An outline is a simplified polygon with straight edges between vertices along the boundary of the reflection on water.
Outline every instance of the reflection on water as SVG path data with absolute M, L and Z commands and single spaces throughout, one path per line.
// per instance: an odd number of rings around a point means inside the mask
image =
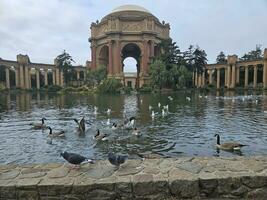
M 41 93 L 0 94 L 0 163 L 32 163 L 63 162 L 58 153 L 65 150 L 82 154 L 99 159 L 105 159 L 109 148 L 113 148 L 116 151 L 135 157 L 136 153 L 156 152 L 164 156 L 178 157 L 183 156 L 242 156 L 265 154 L 267 147 L 267 113 L 263 112 L 267 109 L 267 98 L 265 94 L 253 93 L 235 94 L 229 91 L 223 95 L 218 93 L 214 94 L 202 94 L 190 91 L 177 93 L 161 94 L 129 95 L 93 95 L 89 96 L 69 95 L 60 95 Z M 106 124 L 107 120 L 122 124 L 124 112 L 129 117 L 133 116 L 137 118 L 137 126 L 142 133 L 141 137 L 132 136 L 131 131 L 121 129 L 113 131 Z M 47 140 L 48 130 L 33 130 L 29 124 L 33 122 L 39 122 L 43 116 L 47 119 L 46 123 L 54 129 L 66 131 L 66 139 L 53 139 L 51 144 Z M 215 147 L 216 140 L 214 133 L 219 133 L 221 137 L 221 142 L 234 140 L 249 145 L 240 152 L 234 152 L 217 151 Z M 75 123 L 74 118 L 80 119 L 84 116 L 86 120 L 86 135 L 78 135 Z M 97 142 L 92 139 L 98 128 L 109 135 L 109 141 Z M 163 105 L 169 105 L 169 113 L 165 116 L 161 116 L 162 108 L 157 107 L 159 102 Z M 151 105 L 156 114 L 153 121 L 148 106 Z M 94 115 L 94 106 L 98 107 L 98 114 Z M 106 110 L 111 107 L 111 113 L 108 117 Z M 173 101 L 169 100 L 168 95 L 173 97 Z M 186 100 L 187 95 L 192 101 Z

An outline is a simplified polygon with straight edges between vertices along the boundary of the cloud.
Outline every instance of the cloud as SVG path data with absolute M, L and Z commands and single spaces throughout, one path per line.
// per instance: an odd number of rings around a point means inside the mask
M 26 0 L 22 1 L 18 0 L 1 0 L 0 3 L 0 58 L 15 60 L 18 53 L 29 54 L 32 62 L 36 62 L 53 63 L 53 59 L 65 49 L 68 52 L 72 55 L 77 64 L 85 64 L 86 60 L 90 59 L 90 46 L 88 39 L 90 36 L 90 24 L 94 21 L 99 20 L 115 8 L 126 3 L 122 0 L 105 1 L 107 0 L 90 1 L 78 0 L 74 1 L 70 0 Z M 171 27 L 171 36 L 177 43 L 183 51 L 187 49 L 190 44 L 198 45 L 207 52 L 208 56 L 209 62 L 214 62 L 218 53 L 223 50 L 226 54 L 236 54 L 240 55 L 254 48 L 256 44 L 262 44 L 263 47 L 267 47 L 267 41 L 266 37 L 267 29 L 267 4 L 265 0 L 249 1 L 251 0 L 222 0 L 218 1 L 210 0 L 178 0 L 180 1 L 170 0 L 161 1 L 149 0 L 144 1 L 136 0 L 128 0 L 127 4 L 136 4 L 144 7 L 149 10 L 162 21 L 163 20 L 170 23 Z

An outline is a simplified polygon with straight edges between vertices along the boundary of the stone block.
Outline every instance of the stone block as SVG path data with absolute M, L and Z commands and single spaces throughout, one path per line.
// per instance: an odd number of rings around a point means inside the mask
M 217 196 L 217 191 L 216 191 L 218 184 L 218 180 L 216 179 L 200 179 L 199 182 L 200 192 L 201 196 L 206 197 L 213 197 Z
M 175 197 L 186 198 L 193 198 L 197 196 L 198 196 L 199 192 L 199 184 L 198 180 L 193 179 L 191 180 L 186 180 L 179 179 L 169 182 L 170 191 L 172 195 L 175 195 Z
M 260 188 L 253 190 L 249 192 L 248 193 L 246 197 L 248 199 L 262 200 L 266 200 L 267 198 L 267 188 Z
M 247 177 L 242 177 L 242 180 L 243 184 L 251 188 L 260 188 L 266 186 L 267 186 L 267 177 L 263 176 L 251 176 Z

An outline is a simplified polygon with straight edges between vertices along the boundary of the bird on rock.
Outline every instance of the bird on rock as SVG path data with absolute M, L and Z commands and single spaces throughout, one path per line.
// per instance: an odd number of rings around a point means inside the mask
M 79 165 L 85 163 L 89 163 L 93 164 L 95 162 L 91 159 L 89 159 L 81 155 L 74 153 L 69 153 L 65 151 L 61 153 L 60 156 L 61 156 L 67 161 L 71 164 L 75 166 L 74 167 L 78 166 L 79 168 Z
M 127 158 L 127 156 L 119 155 L 115 154 L 110 150 L 108 154 L 108 159 L 111 164 L 114 165 L 119 168 L 120 165 L 124 163 L 125 163 L 125 162 Z

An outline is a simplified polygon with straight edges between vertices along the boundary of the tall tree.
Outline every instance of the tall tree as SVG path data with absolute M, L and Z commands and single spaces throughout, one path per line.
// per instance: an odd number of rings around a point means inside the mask
M 221 51 L 217 57 L 216 62 L 219 63 L 227 63 L 227 60 L 225 55 L 224 52 Z
M 241 58 L 241 60 L 254 60 L 263 58 L 263 52 L 261 48 L 261 45 L 256 45 L 256 46 L 255 50 L 253 50 L 249 52 L 244 54 Z
M 69 54 L 64 50 L 62 54 L 61 54 L 56 57 L 56 64 L 59 68 L 63 70 L 64 78 L 65 83 L 69 83 L 69 81 L 71 81 L 75 79 L 75 74 L 76 76 L 72 63 L 74 63 L 75 62 Z
M 205 51 L 201 49 L 197 46 L 198 47 L 194 50 L 193 55 L 193 65 L 194 71 L 202 72 L 204 68 L 207 63 L 207 55 Z
M 158 59 L 157 58 L 150 66 L 150 73 L 151 81 L 152 85 L 156 85 L 157 86 L 161 89 L 164 85 L 166 82 L 167 77 L 166 76 L 166 68 L 164 62 Z

